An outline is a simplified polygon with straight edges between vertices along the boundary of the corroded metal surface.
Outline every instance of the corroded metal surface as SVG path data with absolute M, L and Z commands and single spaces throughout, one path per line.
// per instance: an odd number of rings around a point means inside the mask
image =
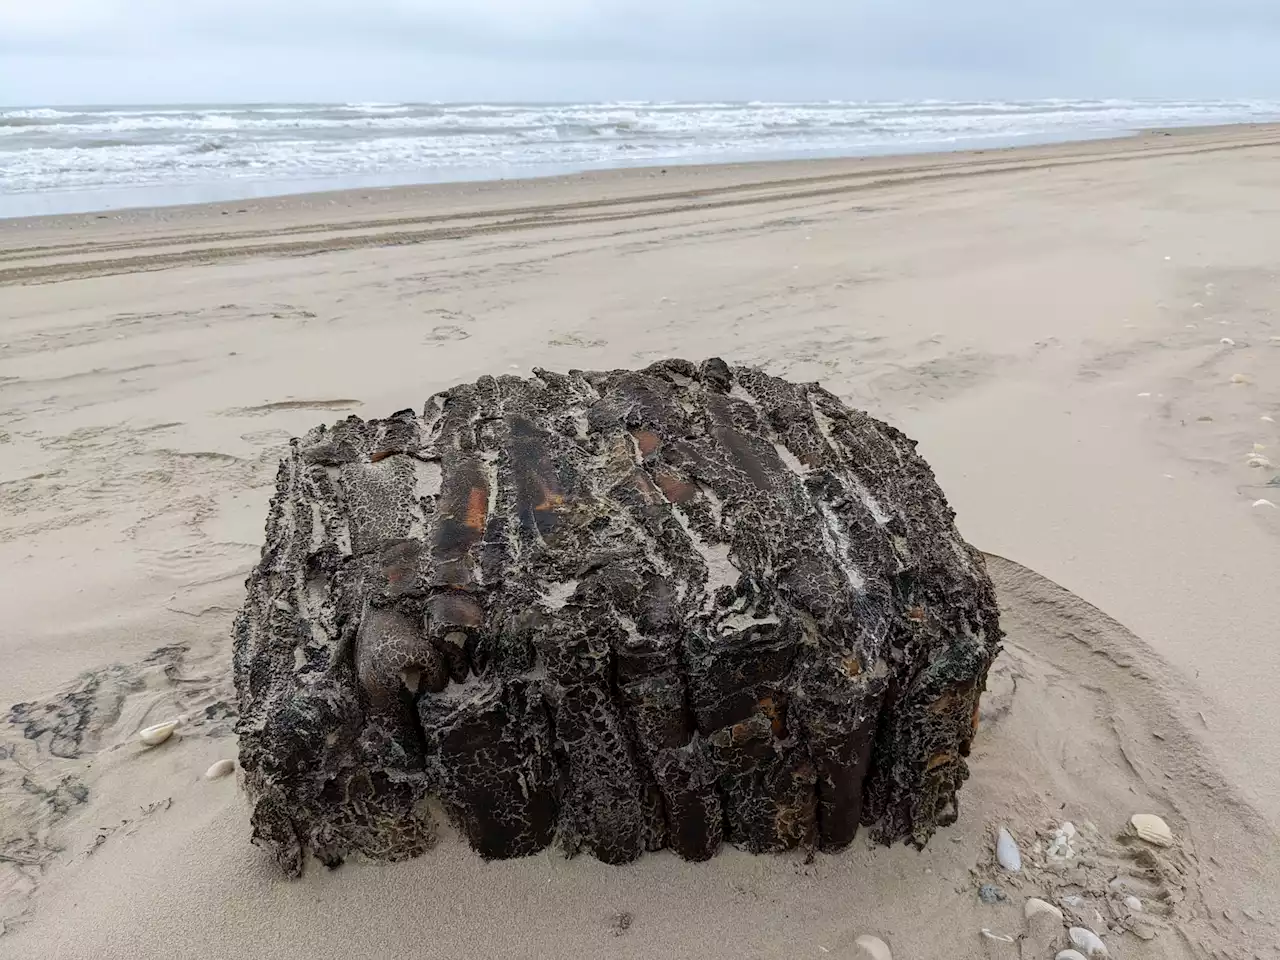
M 642 370 L 488 378 L 434 396 L 424 410 L 366 422 L 353 417 L 296 441 L 280 469 L 263 552 L 236 627 L 235 674 L 242 715 L 238 729 L 256 841 L 270 848 L 288 873 L 299 874 L 309 853 L 332 865 L 353 853 L 398 860 L 430 848 L 440 808 L 485 858 L 527 855 L 554 843 L 617 864 L 662 847 L 701 861 L 727 841 L 756 853 L 799 847 L 839 850 L 867 823 L 878 841 L 924 843 L 955 811 L 980 694 L 1000 639 L 995 598 L 980 555 L 958 536 L 951 510 L 912 440 L 821 390 L 711 360 L 699 365 L 669 360 Z

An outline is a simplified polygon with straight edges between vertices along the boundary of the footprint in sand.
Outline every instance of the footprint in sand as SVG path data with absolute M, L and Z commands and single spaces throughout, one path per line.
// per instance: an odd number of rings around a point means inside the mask
M 558 335 L 547 341 L 549 346 L 588 348 L 597 348 L 607 346 L 608 341 L 600 339 L 588 339 L 572 333 L 567 333 Z
M 428 343 L 439 343 L 464 340 L 470 338 L 470 333 L 459 326 L 453 325 L 441 325 L 433 328 L 424 338 Z

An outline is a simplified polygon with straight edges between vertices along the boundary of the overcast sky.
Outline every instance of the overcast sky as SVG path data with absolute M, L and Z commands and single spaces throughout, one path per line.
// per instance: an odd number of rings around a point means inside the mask
M 1077 96 L 1280 97 L 1280 0 L 0 0 L 0 103 L 21 105 L 131 102 L 246 101 L 945 98 Z

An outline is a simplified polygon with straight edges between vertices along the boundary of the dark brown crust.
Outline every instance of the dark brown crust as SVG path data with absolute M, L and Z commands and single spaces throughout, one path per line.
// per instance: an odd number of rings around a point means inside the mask
M 757 853 L 800 847 L 839 850 L 867 823 L 878 841 L 923 843 L 954 814 L 977 703 L 1001 638 L 995 599 L 981 556 L 960 539 L 945 499 L 912 441 L 813 385 L 794 385 L 752 369 L 671 360 L 641 370 L 488 378 L 432 397 L 422 417 L 406 410 L 380 421 L 347 420 L 298 440 L 281 466 L 263 553 L 236 626 L 235 676 L 241 703 L 241 761 L 253 807 L 254 835 L 295 875 L 311 854 L 332 865 L 353 853 L 398 860 L 427 850 L 435 833 L 424 799 L 435 798 L 479 853 L 494 858 L 526 855 L 555 842 L 617 864 L 667 846 L 694 861 L 711 857 L 725 840 Z

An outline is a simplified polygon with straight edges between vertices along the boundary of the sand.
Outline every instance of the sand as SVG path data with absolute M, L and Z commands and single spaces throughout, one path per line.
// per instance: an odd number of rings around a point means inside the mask
M 0 729 L 0 957 L 82 958 L 853 957 L 857 935 L 880 935 L 899 958 L 1038 957 L 1031 947 L 983 936 L 1022 937 L 1027 896 L 1066 903 L 1103 934 L 1114 957 L 1280 957 L 1280 766 L 1276 762 L 1280 541 L 1280 129 L 1250 126 L 971 154 L 616 172 L 544 180 L 326 194 L 222 205 L 0 222 L 0 653 L 0 704 L 24 703 Z M 431 392 L 485 373 L 640 365 L 668 355 L 725 358 L 824 386 L 918 438 L 970 541 L 989 553 L 1009 637 L 993 675 L 958 820 L 921 852 L 856 844 L 843 855 L 753 857 L 731 850 L 700 866 L 659 853 L 622 869 L 549 853 L 517 862 L 482 864 L 452 837 L 423 859 L 399 865 L 353 863 L 286 883 L 249 837 L 238 779 L 203 780 L 212 761 L 235 756 L 227 633 L 257 549 L 281 447 L 314 423 L 420 405 Z M 1165 816 L 1177 844 L 1160 850 L 1122 836 L 1133 812 Z M 1044 843 L 1064 819 L 1078 827 L 1082 860 L 1051 870 Z M 993 865 L 992 838 L 1001 824 L 1019 839 L 1026 867 L 1014 877 Z M 136 730 L 174 714 L 186 718 L 175 737 L 155 750 L 137 744 Z M 996 882 L 1009 899 L 987 906 L 977 890 Z M 1122 904 L 1126 884 L 1145 904 L 1137 919 Z

